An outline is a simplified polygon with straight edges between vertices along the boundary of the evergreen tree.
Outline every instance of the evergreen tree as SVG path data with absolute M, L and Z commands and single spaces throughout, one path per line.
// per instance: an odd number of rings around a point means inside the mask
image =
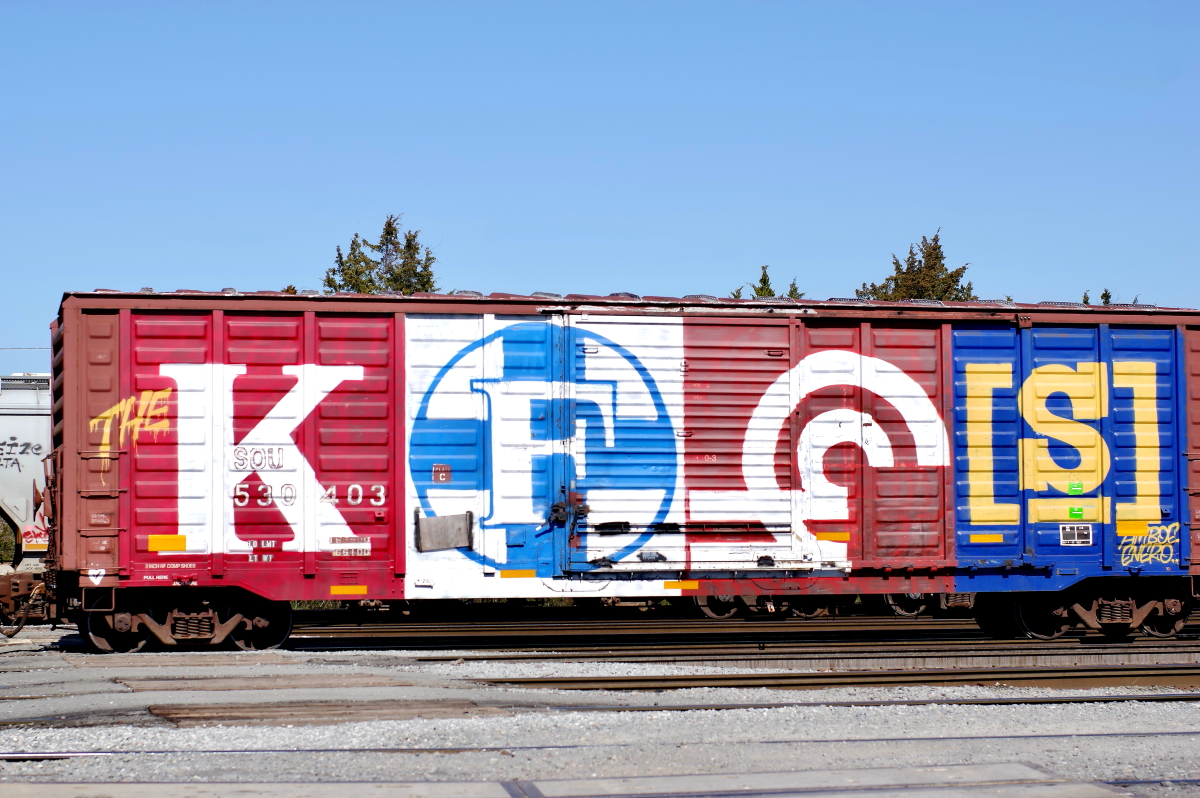
M 1100 297 L 1102 305 L 1111 305 L 1113 297 L 1109 289 L 1105 288 L 1102 293 Z
M 962 283 L 969 263 L 953 270 L 946 269 L 944 253 L 940 245 L 940 228 L 930 240 L 923 236 L 919 245 L 911 244 L 904 264 L 893 254 L 893 273 L 878 284 L 864 284 L 855 293 L 859 298 L 892 301 L 907 299 L 931 299 L 953 301 L 965 301 L 979 299 L 974 293 L 972 282 Z
M 432 292 L 438 290 L 432 269 L 437 260 L 430 248 L 420 246 L 419 231 L 410 230 L 401 235 L 398 215 L 387 215 L 378 243 L 373 243 L 355 233 L 346 254 L 337 246 L 334 266 L 327 271 L 323 283 L 327 293 L 344 292 L 371 294 L 392 291 L 408 294 L 416 292 Z M 371 253 L 378 253 L 379 259 L 372 258 Z
M 755 298 L 767 298 L 774 297 L 775 293 L 771 284 L 768 272 L 769 266 L 763 265 L 761 268 L 761 274 L 758 283 L 750 286 L 753 292 Z
M 730 298 L 742 298 L 744 288 L 750 288 L 753 293 L 753 298 L 771 298 L 777 296 L 770 281 L 768 265 L 762 265 L 759 280 L 756 284 L 747 283 L 731 292 Z M 788 289 L 786 296 L 795 299 L 802 298 L 805 294 L 798 291 L 797 280 L 793 279 Z
M 409 294 L 416 292 L 435 292 L 437 288 L 433 273 L 433 266 L 437 259 L 428 247 L 422 248 L 418 238 L 420 231 L 406 231 L 401 242 L 398 224 L 400 217 L 389 214 L 378 244 L 368 246 L 379 255 L 378 276 L 383 289 Z
M 1090 298 L 1089 291 L 1085 290 L 1082 297 L 1082 304 L 1086 305 L 1090 305 Z

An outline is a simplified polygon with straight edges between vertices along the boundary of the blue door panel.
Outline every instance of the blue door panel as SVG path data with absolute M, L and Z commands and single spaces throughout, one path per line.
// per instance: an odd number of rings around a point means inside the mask
M 1059 589 L 1091 575 L 1179 574 L 1187 557 L 1179 460 L 1179 419 L 1185 379 L 1179 372 L 1179 338 L 1175 328 L 1041 327 L 1018 330 L 1008 326 L 958 325 L 953 329 L 955 514 L 959 589 L 966 591 Z

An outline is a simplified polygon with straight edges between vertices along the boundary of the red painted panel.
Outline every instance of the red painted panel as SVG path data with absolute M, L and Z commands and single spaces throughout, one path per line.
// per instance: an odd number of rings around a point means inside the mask
M 868 411 L 889 435 L 895 465 L 891 468 L 872 469 L 869 490 L 874 525 L 867 539 L 863 560 L 901 564 L 909 558 L 942 560 L 945 556 L 945 514 L 943 500 L 944 467 L 919 465 L 915 439 L 895 404 L 875 395 L 867 394 Z M 898 367 L 920 387 L 937 408 L 943 408 L 941 326 L 894 328 L 875 325 L 871 330 L 870 355 Z
M 806 491 L 810 516 L 793 518 L 819 540 L 847 543 L 846 557 L 859 566 L 941 565 L 948 561 L 945 497 L 949 461 L 944 426 L 942 326 L 823 322 L 797 325 L 793 334 L 785 323 L 685 322 L 685 486 L 689 492 L 745 491 L 745 502 L 731 502 L 731 517 L 721 521 L 725 526 L 763 529 L 759 519 L 771 515 L 755 505 L 774 500 L 776 517 L 780 516 L 779 494 Z M 774 482 L 756 494 L 747 484 L 744 444 L 753 424 L 760 426 L 777 423 Z M 791 366 L 798 370 L 791 391 L 799 393 L 788 422 L 786 409 L 764 414 L 761 407 L 789 396 L 779 382 Z M 689 506 L 691 529 L 702 527 Z
M 398 423 L 396 315 L 240 314 L 217 311 L 190 315 L 134 312 L 128 338 L 131 391 L 97 415 L 108 415 L 111 450 L 128 455 L 131 468 L 128 524 L 134 584 L 170 584 L 182 578 L 213 584 L 240 584 L 269 597 L 329 597 L 331 585 L 369 585 L 371 597 L 400 595 L 390 576 L 403 570 L 403 548 L 396 545 L 403 518 L 395 458 Z M 317 578 L 296 584 L 302 571 Z
M 686 368 L 684 382 L 685 393 L 684 424 L 687 443 L 684 464 L 685 483 L 690 490 L 744 490 L 746 486 L 742 474 L 742 447 L 750 418 L 763 393 L 790 365 L 789 327 L 784 323 L 733 324 L 724 323 L 687 324 L 685 331 Z M 777 473 L 784 487 L 790 487 L 791 471 L 785 467 Z

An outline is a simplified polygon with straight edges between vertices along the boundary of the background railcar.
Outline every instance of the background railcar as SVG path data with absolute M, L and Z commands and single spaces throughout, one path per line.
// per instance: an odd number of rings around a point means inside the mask
M 48 533 L 41 510 L 41 497 L 44 486 L 43 459 L 51 452 L 50 417 L 50 380 L 48 374 L 23 373 L 0 376 L 0 517 L 12 531 L 14 538 L 14 554 L 7 567 L 36 573 L 42 569 L 41 559 L 48 547 Z
M 1191 519 L 1200 509 L 1186 488 L 1200 439 L 1200 314 L 1130 305 L 755 300 L 479 294 L 392 296 L 94 292 L 65 295 L 53 337 L 54 381 L 50 588 L 56 612 L 76 617 L 99 648 L 136 648 L 148 639 L 269 646 L 286 638 L 295 599 L 628 598 L 690 596 L 716 616 L 741 606 L 812 613 L 844 596 L 886 594 L 898 608 L 934 595 L 943 606 L 971 606 L 991 631 L 1051 637 L 1078 623 L 1113 634 L 1173 634 L 1191 604 Z

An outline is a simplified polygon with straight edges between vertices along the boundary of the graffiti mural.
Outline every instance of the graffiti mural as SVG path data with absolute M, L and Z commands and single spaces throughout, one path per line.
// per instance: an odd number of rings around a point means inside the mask
M 603 319 L 562 324 L 548 321 L 507 323 L 487 318 L 408 320 L 410 397 L 415 406 L 410 427 L 409 480 L 423 516 L 472 515 L 479 534 L 455 552 L 409 553 L 435 563 L 466 557 L 488 572 L 549 577 L 566 571 L 594 574 L 701 567 L 710 569 L 776 566 L 814 571 L 849 568 L 850 559 L 878 556 L 888 547 L 944 561 L 938 503 L 950 454 L 946 431 L 937 408 L 937 350 L 927 363 L 909 364 L 916 377 L 886 359 L 839 347 L 812 353 L 794 363 L 777 339 L 787 328 L 718 328 L 723 341 L 710 340 L 713 329 L 676 320 Z M 893 535 L 873 538 L 863 533 L 867 511 Z M 868 473 L 878 496 L 866 512 L 861 486 Z

